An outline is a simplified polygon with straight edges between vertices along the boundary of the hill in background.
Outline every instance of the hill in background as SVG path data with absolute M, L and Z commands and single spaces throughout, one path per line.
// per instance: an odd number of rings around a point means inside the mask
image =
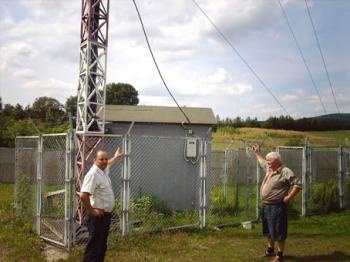
M 334 120 L 343 122 L 347 124 L 350 124 L 350 113 L 339 113 L 335 114 L 331 114 L 323 115 L 315 117 L 311 117 L 310 119 L 315 119 L 319 121 L 321 121 Z
M 257 118 L 253 118 L 247 117 L 245 120 L 239 117 L 232 119 L 228 118 L 224 119 L 218 121 L 218 126 L 221 127 L 227 126 L 228 127 L 239 128 L 243 127 L 254 128 L 279 129 L 299 131 L 323 131 L 346 130 L 350 130 L 350 113 L 343 113 L 341 114 L 331 114 L 313 117 L 294 119 L 290 116 L 270 117 L 265 121 L 258 121 Z

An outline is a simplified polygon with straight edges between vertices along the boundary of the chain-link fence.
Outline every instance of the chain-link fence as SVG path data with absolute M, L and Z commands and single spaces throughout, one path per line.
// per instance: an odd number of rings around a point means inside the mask
M 304 184 L 303 175 L 306 171 L 305 158 L 305 151 L 303 147 L 292 147 L 282 146 L 277 148 L 277 150 L 280 154 L 283 165 L 291 169 L 297 177 L 301 180 L 302 184 Z M 291 215 L 303 215 L 303 199 L 306 199 L 305 194 L 305 190 L 301 190 L 303 191 L 297 195 L 290 204 L 288 211 Z
M 250 146 L 246 144 L 244 148 L 231 147 L 232 142 L 214 143 L 198 138 L 162 137 L 127 135 L 86 135 L 57 134 L 35 137 L 16 137 L 16 210 L 31 221 L 42 238 L 68 248 L 73 242 L 82 244 L 88 235 L 84 223 L 84 211 L 78 195 L 84 176 L 93 164 L 93 157 L 98 149 L 105 149 L 111 157 L 120 146 L 125 155 L 120 161 L 111 167 L 109 172 L 115 197 L 115 207 L 112 214 L 111 231 L 115 234 L 125 235 L 129 233 L 146 232 L 192 226 L 196 227 L 237 224 L 243 221 L 259 219 L 260 185 L 265 174 L 258 164 Z M 303 190 L 293 202 L 290 209 L 294 214 L 303 215 L 328 212 L 348 207 L 350 203 L 349 147 L 332 148 L 288 147 L 278 147 L 283 163 L 292 170 L 302 180 Z
M 221 146 L 213 145 L 214 148 L 227 148 L 223 151 L 219 150 L 213 150 L 211 157 L 211 170 L 208 178 L 211 182 L 210 194 L 208 200 L 209 206 L 208 219 L 208 223 L 212 225 L 225 225 L 239 223 L 246 220 L 256 220 L 259 215 L 259 187 L 261 180 L 261 170 L 252 151 L 247 147 L 243 149 L 239 149 L 234 151 L 230 149 L 230 144 Z
M 92 166 L 94 161 L 94 157 L 97 151 L 101 149 L 106 150 L 109 156 L 113 156 L 119 146 L 124 151 L 125 144 L 123 137 L 119 135 L 95 135 L 77 134 L 75 137 L 75 147 L 74 154 L 76 157 L 76 161 L 75 166 L 72 167 L 74 170 L 75 183 L 73 195 L 74 195 L 73 200 L 74 204 L 73 211 L 73 238 L 75 243 L 84 243 L 87 241 L 88 233 L 87 229 L 85 225 L 86 212 L 81 202 L 78 193 L 82 185 L 85 174 L 87 173 Z M 115 207 L 112 212 L 111 226 L 110 230 L 118 235 L 122 230 L 122 223 L 121 223 L 125 202 L 123 199 L 122 189 L 123 190 L 124 163 L 121 159 L 120 161 L 111 166 L 108 171 L 112 186 L 115 199 Z
M 39 162 L 41 162 L 41 171 L 38 177 L 38 188 L 40 191 L 41 198 L 40 205 L 40 236 L 45 239 L 60 245 L 67 246 L 69 241 L 68 239 L 70 234 L 70 219 L 72 207 L 71 199 L 70 178 L 71 177 L 70 166 L 71 157 L 70 156 L 70 140 L 68 134 L 55 134 L 53 135 L 43 135 L 41 138 L 39 148 L 41 148 L 41 152 Z
M 38 149 L 39 137 L 16 137 L 15 162 L 15 208 L 17 213 L 21 216 L 26 219 L 33 224 L 33 226 L 36 230 L 40 227 L 37 225 L 38 207 L 40 200 L 40 196 L 37 189 L 38 185 L 37 180 L 37 172 L 39 165 L 37 161 L 38 157 Z
M 345 208 L 350 208 L 350 148 L 348 147 L 344 147 L 343 149 L 344 151 L 343 156 L 344 176 L 345 177 L 344 180 L 345 189 L 344 190 Z
M 191 159 L 187 159 L 185 149 L 187 140 L 182 138 L 138 136 L 131 136 L 130 139 L 131 144 L 130 157 L 131 164 L 130 169 L 130 206 L 129 227 L 132 232 L 160 230 L 168 228 L 198 224 L 199 218 L 198 214 L 199 204 L 200 174 L 200 154 L 199 149 L 200 143 L 200 139 L 195 139 L 196 147 L 196 156 Z

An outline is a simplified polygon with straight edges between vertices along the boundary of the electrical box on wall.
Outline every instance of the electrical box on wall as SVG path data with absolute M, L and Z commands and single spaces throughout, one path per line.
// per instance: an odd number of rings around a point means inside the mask
M 186 151 L 186 157 L 190 158 L 194 158 L 197 157 L 197 139 L 187 138 Z

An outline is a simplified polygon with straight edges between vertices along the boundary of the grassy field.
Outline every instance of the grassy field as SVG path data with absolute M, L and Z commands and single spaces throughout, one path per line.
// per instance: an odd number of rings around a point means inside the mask
M 261 226 L 256 224 L 252 230 L 246 230 L 241 227 L 225 228 L 220 231 L 216 231 L 209 228 L 202 231 L 198 229 L 166 233 L 133 235 L 123 238 L 111 235 L 109 241 L 106 261 L 267 261 L 260 257 L 265 247 L 264 241 L 260 234 Z M 289 238 L 287 243 L 286 254 L 288 261 L 350 261 L 350 211 L 304 218 L 296 217 L 290 218 Z M 25 222 L 23 217 L 19 217 L 12 211 L 13 193 L 13 186 L 0 184 L 1 195 L 0 200 L 0 261 L 47 261 L 41 252 L 43 244 L 31 229 L 31 225 Z M 59 261 L 81 261 L 83 247 L 76 247 L 69 255 L 68 259 Z
M 1 191 L 0 201 L 0 261 L 45 261 L 41 253 L 42 244 L 38 236 L 33 232 L 32 227 L 21 214 L 15 214 L 13 207 L 14 187 L 11 185 L 0 184 L 0 193 Z
M 264 149 L 272 149 L 278 146 L 286 145 L 293 146 L 291 145 L 298 146 L 304 145 L 305 137 L 309 140 L 310 144 L 315 147 L 322 146 L 336 147 L 340 145 L 349 145 L 350 139 L 350 130 L 332 131 L 306 132 L 279 130 L 256 128 L 218 128 L 217 132 L 214 132 L 212 136 L 213 138 L 214 150 L 224 150 L 228 145 L 228 141 L 233 141 L 231 149 L 243 148 L 246 142 L 249 145 L 255 142 L 260 143 Z

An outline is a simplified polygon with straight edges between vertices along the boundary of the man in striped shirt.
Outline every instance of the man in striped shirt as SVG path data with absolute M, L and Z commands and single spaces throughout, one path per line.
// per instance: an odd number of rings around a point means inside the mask
M 271 152 L 267 154 L 265 158 L 261 155 L 259 145 L 253 145 L 253 151 L 260 165 L 266 172 L 265 176 L 260 189 L 261 197 L 264 204 L 262 211 L 263 234 L 267 239 L 268 246 L 264 256 L 274 256 L 274 261 L 283 261 L 284 259 L 283 254 L 285 246 L 285 241 L 287 237 L 287 228 L 288 224 L 287 215 L 287 206 L 300 191 L 302 187 L 299 179 L 293 172 L 292 170 L 284 166 L 278 152 Z M 278 252 L 275 257 L 274 245 L 277 241 Z

